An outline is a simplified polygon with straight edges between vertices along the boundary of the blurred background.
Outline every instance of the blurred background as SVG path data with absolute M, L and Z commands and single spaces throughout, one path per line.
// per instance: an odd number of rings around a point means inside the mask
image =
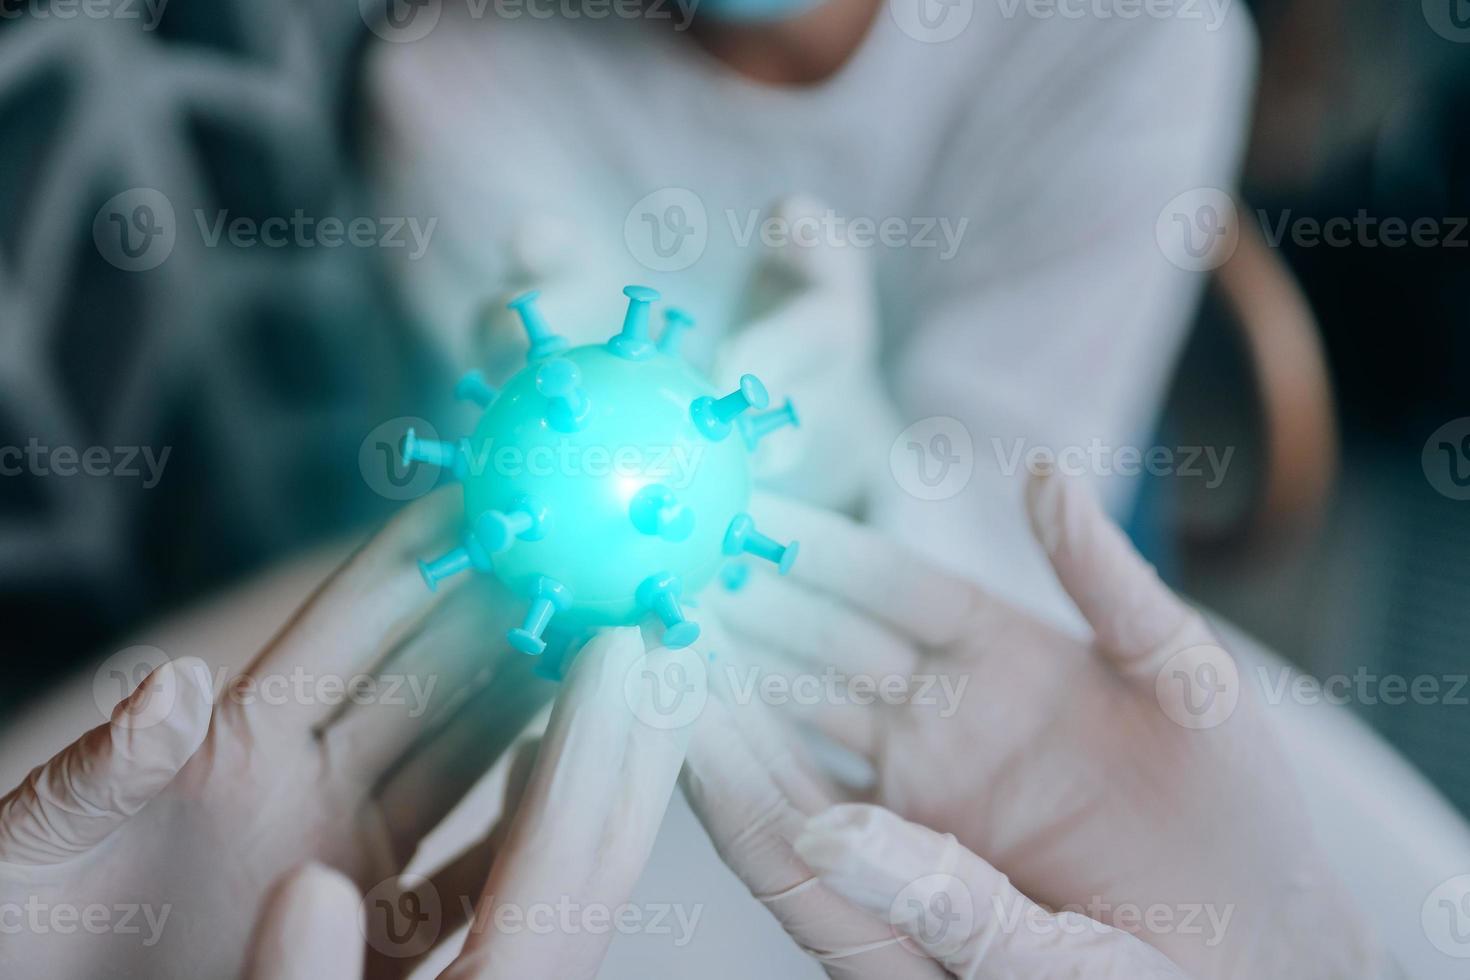
M 0 710 L 21 702 L 143 622 L 292 552 L 377 519 L 398 505 L 370 488 L 362 468 L 387 457 L 373 424 L 404 414 L 432 418 L 456 370 L 415 343 L 376 248 L 212 249 L 182 234 L 166 264 L 141 277 L 98 247 L 94 225 L 117 190 L 164 183 L 244 217 L 365 214 L 359 75 L 370 33 L 355 1 L 180 0 L 163 6 L 151 31 L 112 17 L 76 30 L 54 2 L 0 0 L 0 447 L 105 447 L 107 475 L 49 479 L 34 472 L 0 478 L 0 597 L 11 681 L 0 692 Z M 1129 529 L 1175 587 L 1239 623 L 1319 676 L 1437 677 L 1442 696 L 1433 705 L 1356 695 L 1350 704 L 1470 813 L 1470 688 L 1450 694 L 1470 664 L 1470 420 L 1470 362 L 1470 4 L 1463 0 L 1259 0 L 1252 4 L 1262 41 L 1261 76 L 1240 203 L 1241 247 L 1216 276 L 1199 313 L 1162 425 L 1161 444 L 1236 446 L 1225 486 L 1207 492 L 1161 479 L 1145 493 Z M 1334 242 L 1272 231 L 1359 217 L 1431 221 L 1435 240 L 1352 234 Z

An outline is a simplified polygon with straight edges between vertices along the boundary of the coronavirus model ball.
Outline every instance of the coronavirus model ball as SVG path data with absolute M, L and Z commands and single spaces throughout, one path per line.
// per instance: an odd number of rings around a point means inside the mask
M 419 565 L 428 587 L 467 569 L 495 576 L 530 603 L 523 624 L 507 633 L 511 645 L 527 654 L 542 654 L 549 625 L 579 630 L 636 623 L 651 614 L 662 622 L 664 646 L 685 647 L 698 638 L 699 626 L 685 619 L 680 599 L 705 587 L 726 562 L 748 554 L 773 562 L 784 575 L 797 557 L 798 543 L 782 544 L 762 534 L 746 511 L 751 485 L 749 454 L 765 435 L 798 421 L 792 404 L 768 411 L 769 396 L 758 378 L 746 374 L 733 392 L 719 393 L 679 355 L 680 337 L 694 323 L 685 313 L 669 308 L 657 344 L 650 337 L 650 306 L 660 297 L 649 287 L 627 286 L 628 304 L 621 330 L 606 343 L 572 347 L 542 319 L 533 291 L 511 301 L 529 336 L 528 364 L 496 392 L 476 370 L 464 375 L 455 392 L 485 409 L 473 435 L 456 443 L 419 439 L 411 428 L 403 443 L 403 459 L 442 466 L 463 482 L 467 523 L 461 544 L 446 555 Z

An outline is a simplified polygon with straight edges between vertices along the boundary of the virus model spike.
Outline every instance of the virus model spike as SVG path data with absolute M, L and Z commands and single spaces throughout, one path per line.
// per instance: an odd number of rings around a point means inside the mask
M 488 384 L 482 372 L 477 369 L 472 369 L 464 374 L 458 381 L 454 390 L 454 396 L 457 400 L 474 402 L 481 408 L 488 408 L 495 398 L 495 389 Z
M 567 609 L 572 603 L 572 594 L 564 585 L 546 576 L 538 576 L 530 586 L 531 606 L 521 627 L 510 629 L 508 639 L 516 649 L 529 654 L 538 655 L 544 652 L 546 644 L 542 637 L 554 614 Z
M 754 375 L 746 374 L 741 377 L 739 386 L 736 391 L 717 399 L 709 396 L 702 396 L 691 403 L 690 410 L 693 421 L 705 436 L 713 440 L 722 440 L 729 435 L 732 421 L 751 408 L 763 410 L 769 403 L 769 396 L 763 384 Z
M 682 592 L 682 584 L 677 576 L 664 570 L 649 577 L 638 587 L 637 598 L 640 605 L 657 615 L 664 625 L 663 644 L 671 648 L 687 647 L 698 638 L 700 631 L 698 624 L 686 620 L 679 604 L 679 597 Z
M 665 354 L 672 356 L 677 356 L 680 350 L 683 334 L 694 327 L 694 319 L 688 314 L 682 310 L 674 308 L 668 308 L 665 312 L 664 328 L 658 343 L 659 350 Z
M 796 540 L 785 546 L 758 531 L 751 516 L 741 512 L 729 524 L 723 543 L 723 551 L 728 557 L 746 553 L 777 563 L 779 574 L 784 575 L 789 572 L 796 559 L 800 545 Z
M 565 433 L 575 432 L 583 427 L 591 410 L 591 402 L 581 384 L 581 373 L 574 362 L 565 358 L 556 358 L 541 365 L 536 374 L 536 387 L 549 401 L 547 408 L 547 420 L 553 428 Z
M 405 468 L 417 461 L 449 470 L 458 479 L 462 479 L 465 471 L 465 456 L 456 445 L 442 440 L 429 440 L 418 437 L 414 428 L 410 427 L 405 434 L 402 446 L 401 463 Z
M 742 416 L 737 423 L 738 428 L 748 450 L 754 451 L 761 439 L 765 436 L 784 427 L 799 427 L 800 421 L 793 402 L 788 398 L 782 407 L 755 415 Z
M 638 360 L 651 356 L 655 349 L 649 338 L 649 305 L 659 299 L 659 292 L 649 287 L 629 284 L 623 291 L 629 300 L 621 332 L 608 341 L 608 347 L 619 356 L 627 359 Z
M 527 357 L 531 360 L 537 360 L 560 352 L 569 346 L 566 338 L 556 334 L 551 330 L 536 304 L 541 292 L 537 290 L 531 290 L 516 297 L 508 303 L 508 307 L 518 314 L 528 335 L 530 346 Z

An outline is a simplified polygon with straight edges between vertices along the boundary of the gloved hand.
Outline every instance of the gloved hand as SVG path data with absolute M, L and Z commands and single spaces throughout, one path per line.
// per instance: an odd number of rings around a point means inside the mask
M 449 893 L 448 881 L 413 883 L 404 893 L 384 896 L 367 911 L 409 909 L 437 920 L 441 911 L 468 899 L 476 908 L 462 952 L 440 976 L 457 980 L 519 980 L 526 977 L 587 978 L 595 976 L 613 934 L 614 915 L 627 900 L 646 862 L 684 757 L 688 729 L 661 729 L 642 724 L 634 697 L 641 688 L 625 684 L 631 670 L 660 668 L 661 652 L 646 653 L 639 629 L 610 630 L 589 643 L 574 661 L 544 737 L 521 751 L 513 768 L 502 825 L 490 835 L 495 860 L 487 880 L 472 893 Z M 315 864 L 291 872 L 267 897 L 251 948 L 250 980 L 358 980 L 363 971 L 363 912 L 354 883 Z
M 235 975 L 243 958 L 252 911 L 274 878 L 304 861 L 319 860 L 366 886 L 400 870 L 421 839 L 514 739 L 550 694 L 551 686 L 530 676 L 529 658 L 501 651 L 497 638 L 517 619 L 516 606 L 482 578 L 427 592 L 413 558 L 448 545 L 461 509 L 459 488 L 447 488 L 408 507 L 332 576 L 218 699 L 202 661 L 186 657 L 156 668 L 104 723 L 38 768 L 0 803 L 0 905 L 25 910 L 23 928 L 0 944 L 0 975 L 189 978 Z M 482 881 L 489 858 L 482 850 L 466 856 Z M 386 679 L 375 688 L 351 686 L 361 675 Z
M 945 976 L 1001 978 L 1139 980 L 1185 977 L 1165 956 L 1132 936 L 1074 912 L 1052 915 L 1015 890 L 1004 876 L 948 836 L 904 821 L 878 806 L 832 805 L 834 795 L 760 701 L 742 700 L 724 672 L 710 673 L 709 698 L 698 721 L 683 778 L 686 794 L 723 859 L 803 949 L 820 961 L 829 976 L 843 980 L 942 980 Z M 719 649 L 731 648 L 709 620 Z
M 1092 627 L 1091 638 L 1072 637 L 944 572 L 869 529 L 801 505 L 767 498 L 755 510 L 767 534 L 800 536 L 804 549 L 790 581 L 757 575 L 731 606 L 726 623 L 762 672 L 789 678 L 835 668 L 844 682 L 819 698 L 783 698 L 794 715 L 872 761 L 876 774 L 872 797 L 919 824 L 946 833 L 1005 873 L 1022 893 L 1052 908 L 1072 907 L 1138 935 L 1196 978 L 1369 976 L 1379 955 L 1369 932 L 1319 851 L 1256 698 L 1199 615 L 1174 597 L 1085 494 L 1054 476 L 1041 476 L 1027 488 L 1032 525 L 1064 587 Z
M 844 241 L 798 240 L 797 230 L 822 220 L 827 206 L 809 197 L 798 195 L 780 200 L 772 214 L 795 230 L 790 240 L 764 250 L 748 292 L 748 306 L 719 347 L 713 372 L 718 387 L 734 386 L 745 371 L 757 374 L 772 393 L 793 399 L 801 425 L 762 441 L 755 456 L 756 473 L 763 486 L 833 509 L 854 511 L 865 501 L 872 474 L 885 471 L 890 442 L 900 429 L 878 366 L 880 335 L 878 296 L 869 250 Z

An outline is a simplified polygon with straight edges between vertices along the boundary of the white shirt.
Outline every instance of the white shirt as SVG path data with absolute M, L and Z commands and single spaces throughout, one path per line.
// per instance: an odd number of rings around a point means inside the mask
M 558 329 L 589 322 L 608 335 L 618 328 L 624 282 L 647 282 L 700 314 L 686 347 L 699 359 L 740 311 L 766 207 L 783 195 L 805 191 L 831 206 L 847 234 L 868 236 L 883 320 L 882 370 L 902 425 L 936 415 L 958 419 L 971 436 L 976 471 L 961 493 L 939 502 L 918 499 L 882 473 L 869 517 L 1005 595 L 1064 616 L 1064 606 L 1024 525 L 1017 454 L 1039 446 L 1056 452 L 1145 447 L 1203 277 L 1172 265 L 1156 238 L 1155 223 L 1172 198 L 1196 188 L 1233 186 L 1255 65 L 1253 34 L 1242 6 L 1178 0 L 1172 17 L 1149 16 L 1159 6 L 1120 0 L 966 0 L 944 10 L 967 21 L 957 36 L 938 44 L 914 39 L 918 0 L 889 0 L 853 57 L 831 78 L 810 88 L 776 88 L 740 78 L 667 24 L 567 16 L 502 18 L 447 0 L 439 23 L 422 41 L 380 44 L 369 60 L 372 161 L 385 212 L 440 219 L 426 257 L 403 265 L 405 289 L 429 330 L 449 333 L 456 357 L 469 352 L 462 331 L 478 305 L 517 275 L 511 240 L 526 227 L 562 227 L 573 237 L 587 308 L 549 293 L 544 304 Z M 1126 510 L 1133 481 L 1097 480 L 1114 513 Z M 887 218 L 890 243 L 877 240 Z

